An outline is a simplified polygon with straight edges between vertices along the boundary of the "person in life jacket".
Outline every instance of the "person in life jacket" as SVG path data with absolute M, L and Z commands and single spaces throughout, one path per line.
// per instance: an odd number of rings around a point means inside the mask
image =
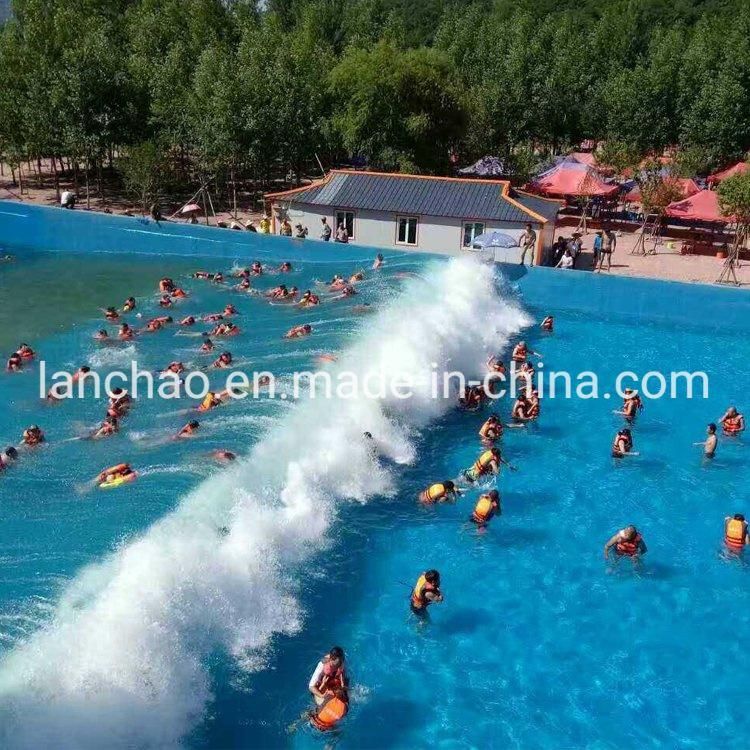
M 283 338 L 288 339 L 298 338 L 306 336 L 312 334 L 312 329 L 311 325 L 307 324 L 302 325 L 294 326 L 285 334 Z
M 493 446 L 481 453 L 472 466 L 463 472 L 463 476 L 470 482 L 475 482 L 482 476 L 490 474 L 497 475 L 500 471 L 500 465 L 503 461 L 499 450 Z
M 4 451 L 0 451 L 0 472 L 11 466 L 18 458 L 18 450 L 13 446 L 8 446 Z
M 345 688 L 340 688 L 335 690 L 329 695 L 325 697 L 323 703 L 314 711 L 309 712 L 310 725 L 323 732 L 335 729 L 339 722 L 345 717 L 348 712 L 349 706 L 349 699 L 348 692 Z
M 72 395 L 72 387 L 68 389 L 65 383 L 52 386 L 47 393 L 46 397 L 47 401 L 55 402 Z M 70 385 L 72 386 L 77 383 L 89 373 L 91 372 L 91 368 L 85 365 L 78 368 L 71 376 Z M 63 391 L 61 394 L 60 387 L 63 386 Z
M 16 353 L 24 360 L 31 360 L 35 358 L 35 353 L 29 345 L 25 343 L 21 343 Z
M 132 340 L 135 334 L 134 330 L 130 327 L 128 323 L 123 322 L 120 327 L 118 333 L 118 338 L 121 340 Z
M 8 359 L 6 363 L 6 370 L 9 372 L 18 372 L 22 370 L 23 366 L 23 360 L 21 356 L 15 351 Z
M 33 425 L 24 430 L 22 434 L 22 443 L 27 446 L 35 446 L 45 442 L 45 435 L 39 426 Z
M 722 417 L 722 418 L 717 421 L 722 425 L 723 430 L 726 435 L 733 436 L 742 432 L 745 428 L 745 422 L 744 417 L 734 406 L 730 406 Z
M 187 327 L 192 326 L 196 323 L 195 316 L 189 315 L 179 321 L 179 325 Z
M 205 396 L 202 402 L 197 408 L 198 411 L 203 412 L 209 411 L 214 408 L 220 406 L 223 402 L 219 394 L 209 391 Z
M 180 374 L 184 372 L 185 368 L 184 364 L 180 361 L 172 361 L 162 372 L 169 372 L 175 374 Z
M 211 331 L 209 335 L 214 336 L 233 336 L 238 334 L 240 329 L 232 322 L 221 322 Z
M 516 400 L 511 411 L 511 417 L 514 422 L 520 425 L 523 425 L 533 419 L 529 414 L 530 408 L 529 400 L 525 394 L 521 393 Z
M 230 316 L 237 315 L 238 312 L 234 305 L 229 302 L 225 307 L 222 313 L 223 316 Z
M 219 271 L 214 274 L 213 275 L 211 281 L 214 283 L 219 284 L 223 284 L 224 282 L 224 278 L 223 273 Z
M 136 309 L 136 301 L 134 297 L 128 297 L 124 303 L 122 309 L 123 312 L 130 312 Z
M 254 261 L 251 265 L 250 271 L 252 276 L 259 276 L 263 274 L 263 269 L 261 263 L 258 261 Z
M 511 356 L 512 361 L 521 363 L 526 361 L 529 355 L 540 357 L 541 355 L 533 350 L 529 350 L 525 341 L 520 341 L 513 349 Z
M 283 284 L 282 284 L 267 291 L 264 296 L 271 299 L 282 299 L 288 295 L 287 287 Z
M 540 416 L 541 402 L 537 390 L 532 389 L 529 394 L 527 400 L 528 407 L 526 413 L 530 421 L 531 420 L 535 420 Z
M 702 447 L 705 458 L 712 459 L 715 455 L 718 443 L 718 439 L 716 433 L 717 427 L 715 423 L 709 423 L 707 427 L 707 436 L 705 440 L 694 443 L 693 445 Z
M 483 494 L 479 497 L 470 519 L 471 521 L 481 527 L 486 526 L 494 515 L 501 515 L 500 497 L 498 491 L 493 489 L 488 493 Z
M 623 395 L 623 404 L 621 410 L 614 413 L 624 416 L 626 420 L 630 422 L 634 421 L 638 412 L 643 410 L 643 403 L 637 391 L 633 389 L 626 388 Z
M 213 362 L 212 367 L 219 369 L 224 369 L 230 367 L 232 363 L 233 359 L 231 352 L 227 351 L 221 353 L 219 357 Z
M 459 407 L 466 410 L 473 411 L 481 408 L 486 399 L 486 394 L 481 386 L 475 385 L 464 389 L 459 395 L 458 400 Z
M 365 276 L 364 271 L 360 270 L 352 275 L 349 279 L 349 284 L 353 284 L 358 282 L 364 280 Z
M 186 291 L 181 288 L 176 288 L 171 292 L 171 296 L 175 299 L 182 299 L 187 298 L 188 295 Z
M 211 454 L 212 458 L 218 461 L 223 463 L 227 463 L 236 460 L 236 454 L 230 451 L 223 449 L 215 449 Z
M 104 312 L 105 319 L 109 321 L 116 321 L 120 318 L 119 314 L 115 308 L 110 306 L 103 310 Z
M 410 605 L 411 609 L 415 614 L 424 615 L 429 605 L 433 603 L 438 603 L 442 602 L 444 598 L 440 588 L 440 576 L 439 571 L 432 569 L 426 571 L 420 575 L 412 591 L 410 599 Z
M 442 502 L 454 502 L 460 494 L 453 481 L 445 480 L 443 482 L 433 484 L 421 492 L 418 497 L 420 502 L 427 504 L 434 504 Z
M 163 308 L 167 308 L 172 307 L 173 303 L 171 298 L 167 293 L 161 297 L 159 302 L 159 306 Z
M 200 352 L 207 353 L 205 352 L 210 352 L 214 350 L 214 345 L 210 338 L 206 337 L 200 348 Z M 203 334 L 206 335 L 208 334 Z
M 101 425 L 90 433 L 89 438 L 95 440 L 114 435 L 119 431 L 119 426 L 118 419 L 113 416 L 107 415 Z
M 292 266 L 290 262 L 286 261 L 281 264 L 277 270 L 281 273 L 287 273 L 292 271 Z
M 335 645 L 318 663 L 308 683 L 308 688 L 318 706 L 322 705 L 327 695 L 333 694 L 335 690 L 348 688 L 348 679 L 345 667 L 345 657 L 343 649 Z
M 135 473 L 128 463 L 124 463 L 111 466 L 103 471 L 100 471 L 96 481 L 100 484 L 103 482 L 109 482 L 120 477 L 127 477 L 131 476 Z
M 619 431 L 618 432 L 613 441 L 612 450 L 612 458 L 622 458 L 628 455 L 639 455 L 632 452 L 633 444 L 631 429 L 626 428 Z
M 607 560 L 610 555 L 610 551 L 614 549 L 615 553 L 619 556 L 624 556 L 634 558 L 638 558 L 646 553 L 647 549 L 642 537 L 635 526 L 630 525 L 622 529 L 612 536 L 607 542 L 604 547 L 604 556 Z
M 97 341 L 104 341 L 109 340 L 109 335 L 106 329 L 101 329 L 92 337 Z
M 175 285 L 172 279 L 168 277 L 163 277 L 159 282 L 158 289 L 160 293 L 171 293 L 175 289 Z
M 504 425 L 496 414 L 491 414 L 481 427 L 478 434 L 483 444 L 490 445 L 502 437 Z
M 190 420 L 187 424 L 183 426 L 180 430 L 174 437 L 179 439 L 190 437 L 194 436 L 200 426 L 198 421 L 194 420 Z
M 119 418 L 127 414 L 132 404 L 132 400 L 127 391 L 121 388 L 117 388 L 112 391 L 109 400 L 107 414 L 116 418 Z
M 313 294 L 309 289 L 305 291 L 297 304 L 299 308 L 304 308 L 318 305 L 320 302 L 319 296 Z
M 750 543 L 750 535 L 748 532 L 748 525 L 743 514 L 735 514 L 725 519 L 724 530 L 724 540 L 727 547 L 731 550 L 737 552 L 741 552 L 745 546 Z
M 554 324 L 554 320 L 553 316 L 546 316 L 540 325 L 540 328 L 544 331 L 549 332 L 553 332 Z

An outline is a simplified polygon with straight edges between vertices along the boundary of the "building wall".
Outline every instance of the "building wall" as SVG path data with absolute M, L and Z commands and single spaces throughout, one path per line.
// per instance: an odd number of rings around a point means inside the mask
M 419 216 L 416 246 L 396 244 L 397 221 L 395 213 L 360 210 L 355 212 L 354 233 L 353 242 L 391 250 L 406 250 L 454 255 L 459 255 L 471 252 L 462 247 L 463 229 L 464 220 L 441 217 Z M 279 218 L 286 214 L 292 225 L 299 223 L 308 227 L 311 238 L 319 238 L 322 224 L 321 220 L 323 216 L 334 230 L 336 208 L 312 206 L 284 202 L 273 206 L 277 230 Z M 509 223 L 485 221 L 485 232 L 497 230 L 518 239 L 524 228 L 524 223 Z M 495 260 L 503 262 L 519 262 L 520 248 L 495 249 Z M 542 241 L 551 244 L 554 227 L 541 231 L 540 225 L 532 222 L 537 232 L 542 234 Z

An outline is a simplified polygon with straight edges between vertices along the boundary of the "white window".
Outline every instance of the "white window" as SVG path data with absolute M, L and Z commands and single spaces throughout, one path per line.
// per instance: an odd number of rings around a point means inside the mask
M 471 248 L 476 237 L 477 237 L 484 233 L 485 229 L 485 224 L 482 222 L 464 222 L 463 227 L 463 242 L 462 246 L 465 248 Z
M 417 245 L 417 239 L 418 217 L 397 217 L 397 229 L 396 244 Z
M 342 211 L 336 211 L 336 218 L 334 232 L 342 223 L 346 231 L 349 239 L 354 239 L 354 219 L 355 215 L 354 212 L 341 210 Z

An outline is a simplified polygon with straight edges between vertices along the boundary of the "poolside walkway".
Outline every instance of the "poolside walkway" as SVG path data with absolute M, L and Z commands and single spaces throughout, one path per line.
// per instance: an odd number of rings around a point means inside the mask
M 680 241 L 667 241 L 657 246 L 657 255 L 632 255 L 631 252 L 639 236 L 635 233 L 618 232 L 616 251 L 613 256 L 611 272 L 603 271 L 604 274 L 662 279 L 693 283 L 705 283 L 714 284 L 722 270 L 724 261 L 711 256 L 695 255 L 681 255 L 679 251 Z M 590 269 L 593 261 L 592 247 L 594 234 L 590 233 L 583 238 L 584 250 L 580 270 Z M 740 262 L 736 272 L 742 287 L 750 289 L 750 262 L 745 260 Z M 560 227 L 558 233 L 568 237 L 572 232 L 570 227 Z

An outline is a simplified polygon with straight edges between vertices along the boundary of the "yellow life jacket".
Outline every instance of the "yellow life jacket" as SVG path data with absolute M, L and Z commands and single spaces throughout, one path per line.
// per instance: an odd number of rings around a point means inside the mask
M 482 494 L 479 498 L 472 515 L 474 520 L 480 523 L 487 521 L 491 516 L 493 512 L 493 503 L 488 494 Z
M 490 465 L 495 459 L 494 451 L 488 450 L 481 454 L 474 464 L 473 467 L 474 472 L 478 475 L 486 474 L 489 469 Z
M 438 501 L 447 495 L 447 491 L 444 484 L 440 483 L 435 483 L 423 492 L 420 499 L 424 502 L 432 503 Z

